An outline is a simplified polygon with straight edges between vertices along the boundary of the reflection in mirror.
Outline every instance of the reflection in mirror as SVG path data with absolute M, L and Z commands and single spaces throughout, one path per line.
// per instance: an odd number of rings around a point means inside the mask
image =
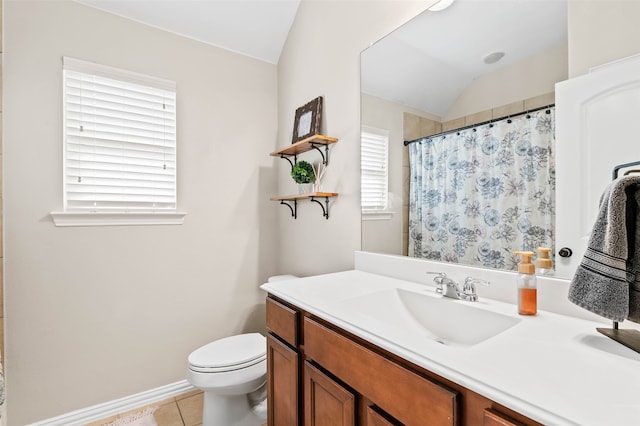
M 553 247 L 554 221 L 554 108 L 554 84 L 567 78 L 567 6 L 565 0 L 539 1 L 517 0 L 458 0 L 450 8 L 437 13 L 426 11 L 364 51 L 361 56 L 361 122 L 364 127 L 388 134 L 388 193 L 386 205 L 377 211 L 362 209 L 362 250 L 403 255 L 503 269 L 514 269 L 516 259 L 510 251 L 535 249 L 539 246 Z M 363 175 L 363 188 L 370 178 Z M 417 141 L 405 146 L 403 141 Z

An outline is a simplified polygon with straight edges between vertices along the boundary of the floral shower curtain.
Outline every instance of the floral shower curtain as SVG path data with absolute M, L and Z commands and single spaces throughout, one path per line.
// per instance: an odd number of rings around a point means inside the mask
M 410 166 L 409 225 L 409 256 L 509 270 L 517 269 L 517 257 L 511 253 L 517 250 L 535 251 L 540 246 L 553 248 L 555 204 L 555 108 L 549 108 L 516 117 L 432 138 L 427 137 L 409 145 Z

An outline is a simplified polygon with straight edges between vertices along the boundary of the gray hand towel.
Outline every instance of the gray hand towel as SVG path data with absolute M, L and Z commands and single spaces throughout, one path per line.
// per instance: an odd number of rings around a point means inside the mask
M 629 313 L 627 318 L 631 321 L 638 323 L 640 323 L 640 188 L 637 184 L 633 195 L 635 203 L 635 228 L 634 251 L 630 258 L 630 263 L 628 268 L 629 274 L 628 276 L 630 285 L 629 294 Z
M 590 236 L 588 246 L 583 258 L 575 273 L 569 289 L 569 300 L 577 305 L 606 318 L 620 322 L 625 319 L 640 322 L 640 251 L 640 176 L 627 176 L 615 180 L 606 189 L 601 197 L 599 213 Z

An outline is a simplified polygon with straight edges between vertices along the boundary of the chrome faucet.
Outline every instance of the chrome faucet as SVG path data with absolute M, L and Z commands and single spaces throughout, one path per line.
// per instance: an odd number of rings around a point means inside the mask
M 438 286 L 435 293 L 441 294 L 445 297 L 467 301 L 476 302 L 478 298 L 476 291 L 476 284 L 489 285 L 488 281 L 483 280 L 471 277 L 467 277 L 461 287 L 444 273 L 440 272 L 427 272 L 427 274 L 435 274 L 434 281 Z

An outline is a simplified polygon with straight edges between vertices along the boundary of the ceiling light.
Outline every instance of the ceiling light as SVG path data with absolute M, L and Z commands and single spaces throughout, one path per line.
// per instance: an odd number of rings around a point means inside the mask
M 439 11 L 443 10 L 447 8 L 452 4 L 454 0 L 440 0 L 430 7 L 427 9 L 430 11 Z
M 505 52 L 494 52 L 485 56 L 483 60 L 485 64 L 493 64 L 497 62 L 505 56 Z

